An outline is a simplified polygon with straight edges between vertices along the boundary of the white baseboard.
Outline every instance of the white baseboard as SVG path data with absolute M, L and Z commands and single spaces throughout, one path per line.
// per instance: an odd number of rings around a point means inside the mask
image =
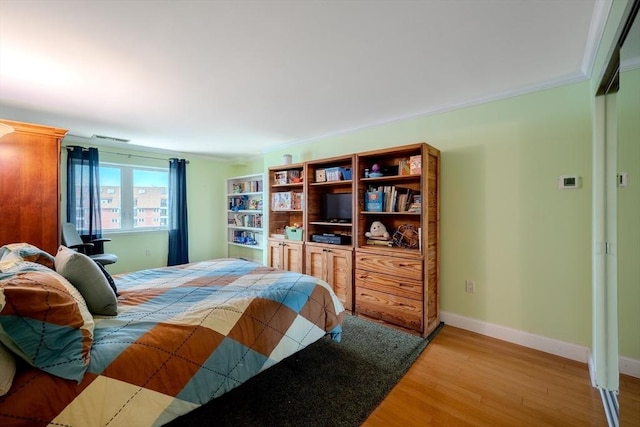
M 538 335 L 533 334 L 512 328 L 486 322 L 471 318 L 448 312 L 441 312 L 441 320 L 446 324 L 478 333 L 548 353 L 585 363 L 588 363 L 589 351 L 588 347 L 569 343 Z
M 589 364 L 589 370 L 593 369 L 590 359 L 590 350 L 588 347 L 570 343 L 526 332 L 516 329 L 486 322 L 449 312 L 441 311 L 440 318 L 445 324 L 478 333 L 537 350 L 585 363 Z M 619 359 L 619 369 L 620 373 L 640 378 L 640 360 L 633 359 L 621 356 Z
M 623 374 L 635 377 L 640 379 L 640 360 L 638 360 L 626 357 L 620 356 L 619 359 L 619 372 Z

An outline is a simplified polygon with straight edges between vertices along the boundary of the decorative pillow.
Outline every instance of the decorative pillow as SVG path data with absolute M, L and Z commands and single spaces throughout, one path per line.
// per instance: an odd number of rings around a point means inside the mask
M 7 257 L 15 257 L 16 255 L 25 261 L 31 261 L 45 266 L 52 269 L 54 268 L 54 257 L 48 253 L 28 243 L 15 243 L 3 246 L 0 250 L 0 259 L 4 260 Z
M 0 396 L 5 395 L 9 390 L 12 384 L 13 380 L 16 370 L 16 366 L 13 354 L 0 342 Z
M 90 351 L 93 339 L 94 322 L 81 295 L 66 279 L 50 269 L 34 263 L 24 263 L 24 270 L 9 274 L 4 274 L 0 281 L 0 341 L 15 354 L 33 366 L 59 377 L 79 381 L 83 378 L 90 360 Z
M 117 299 L 105 276 L 96 263 L 88 256 L 70 249 L 61 245 L 55 257 L 55 270 L 69 281 L 74 286 L 78 289 L 84 298 L 91 313 L 99 315 L 117 315 Z
M 119 296 L 115 282 L 110 274 L 103 265 L 97 262 L 96 263 L 96 264 L 100 269 L 104 275 L 111 288 L 116 296 Z

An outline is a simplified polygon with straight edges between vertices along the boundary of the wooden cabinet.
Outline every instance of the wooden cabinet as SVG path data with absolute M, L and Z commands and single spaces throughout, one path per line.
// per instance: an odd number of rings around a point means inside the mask
M 267 259 L 268 265 L 280 269 L 300 272 L 304 272 L 304 254 L 303 229 L 306 217 L 304 184 L 304 180 L 306 171 L 304 162 L 273 167 L 268 169 L 269 181 L 269 195 L 268 199 L 269 213 L 268 227 L 269 237 L 267 245 L 268 253 Z M 293 227 L 295 224 L 300 228 L 299 232 L 288 236 L 286 227 Z
M 339 246 L 333 245 L 326 245 L 307 243 L 305 249 L 306 258 L 305 263 L 306 268 L 305 273 L 312 276 L 322 279 L 331 285 L 338 298 L 343 304 L 346 310 L 353 311 L 353 252 L 351 248 L 343 249 Z
M 307 232 L 306 242 L 312 241 L 313 235 L 322 235 L 326 234 L 346 237 L 343 242 L 343 246 L 353 247 L 352 237 L 354 232 L 355 206 L 355 183 L 353 179 L 354 155 L 349 155 L 306 162 L 306 193 L 307 207 L 305 228 Z
M 15 131 L 0 138 L 0 218 L 0 246 L 10 243 L 27 242 L 55 255 L 60 242 L 60 151 L 61 141 L 67 131 L 63 129 L 11 121 L 0 119 L 1 122 L 13 127 Z
M 257 174 L 230 178 L 226 180 L 227 232 L 227 241 L 228 251 L 233 246 L 237 246 L 259 250 L 263 250 L 265 241 L 264 234 L 263 212 L 264 204 L 264 189 L 263 184 L 264 178 L 262 174 Z
M 439 312 L 439 200 L 440 152 L 425 142 L 269 168 L 269 225 L 268 264 L 284 270 L 301 271 L 329 282 L 347 310 L 426 336 L 437 327 L 440 321 Z M 389 234 L 389 240 L 370 239 L 366 234 L 375 222 L 382 222 Z M 304 225 L 304 234 L 300 242 L 287 239 L 285 228 L 296 223 Z M 338 244 L 318 243 L 312 236 L 344 236 Z M 345 208 L 335 211 L 337 198 L 350 199 Z M 370 193 L 383 194 L 383 200 L 370 198 Z M 292 200 L 301 201 L 297 206 Z
M 303 248 L 304 250 L 303 242 L 297 242 L 289 240 L 275 239 L 269 239 L 267 246 L 267 259 L 268 265 L 279 269 L 296 272 L 303 273 Z
M 347 155 L 306 162 L 306 220 L 305 273 L 329 282 L 347 310 L 353 311 L 353 237 L 355 226 L 354 217 L 356 196 L 353 175 L 355 163 L 355 155 Z M 314 242 L 314 235 L 338 238 L 340 244 L 327 244 Z
M 424 331 L 423 316 L 423 259 L 417 256 L 402 257 L 395 254 L 367 253 L 366 249 L 361 249 L 356 256 L 356 272 L 355 270 L 357 311 L 362 314 L 388 322 L 411 330 Z
M 355 312 L 411 330 L 425 336 L 437 327 L 439 320 L 439 182 L 440 154 L 438 150 L 424 143 L 420 143 L 357 154 L 356 162 L 357 184 L 357 208 L 355 255 Z M 391 243 L 370 241 L 365 234 L 376 221 L 383 223 L 391 237 Z M 367 203 L 378 201 L 382 193 L 382 204 Z

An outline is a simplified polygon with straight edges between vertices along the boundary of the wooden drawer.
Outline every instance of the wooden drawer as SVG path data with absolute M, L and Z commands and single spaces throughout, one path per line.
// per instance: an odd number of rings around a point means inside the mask
M 420 332 L 424 331 L 422 320 L 423 316 L 422 305 L 421 301 L 394 295 L 374 290 L 356 286 L 356 311 L 361 314 Z
M 355 278 L 356 286 L 374 290 L 416 300 L 421 301 L 423 297 L 423 286 L 421 281 L 383 274 L 371 271 L 360 269 L 356 269 Z
M 355 265 L 356 269 L 360 269 L 390 275 L 394 277 L 401 277 L 421 281 L 423 280 L 423 262 L 421 258 L 405 258 L 386 255 L 380 255 L 364 253 L 356 253 L 356 261 Z

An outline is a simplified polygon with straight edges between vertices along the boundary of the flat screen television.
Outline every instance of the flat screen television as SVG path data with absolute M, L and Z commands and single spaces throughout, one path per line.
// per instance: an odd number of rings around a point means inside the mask
M 352 193 L 325 193 L 323 196 L 322 215 L 324 220 L 329 221 L 345 222 L 350 223 L 352 220 Z

